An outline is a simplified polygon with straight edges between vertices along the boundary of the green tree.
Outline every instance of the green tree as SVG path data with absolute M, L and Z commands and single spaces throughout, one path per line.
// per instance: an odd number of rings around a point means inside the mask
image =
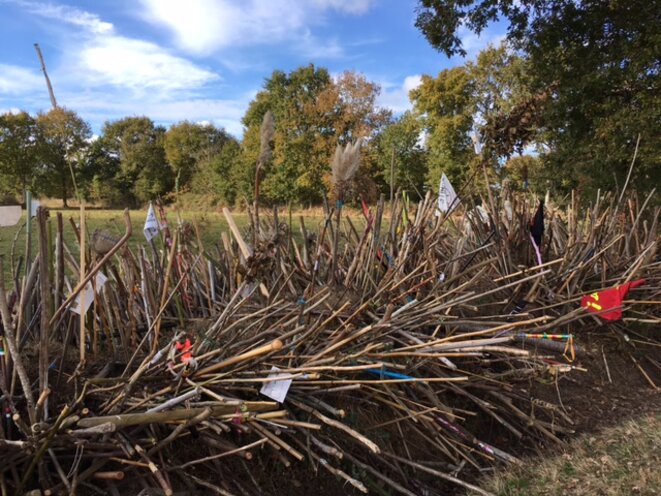
M 228 137 L 221 149 L 212 156 L 201 159 L 198 163 L 198 171 L 193 177 L 191 182 L 192 192 L 207 195 L 227 204 L 234 204 L 237 200 L 242 184 L 241 172 L 246 169 L 242 167 L 241 146 L 235 138 Z M 244 190 L 249 189 L 249 185 L 243 185 Z
M 148 117 L 127 117 L 113 122 L 107 122 L 103 127 L 101 139 L 106 152 L 113 156 L 119 157 L 120 167 L 115 179 L 117 186 L 125 191 L 130 191 L 134 199 L 140 202 L 145 202 L 171 191 L 174 184 L 174 177 L 173 172 L 165 157 L 164 141 L 165 129 L 160 126 L 156 126 Z
M 116 178 L 120 170 L 120 160 L 118 155 L 113 153 L 106 148 L 102 139 L 95 139 L 88 147 L 84 155 L 81 173 L 85 187 L 85 195 L 86 199 L 107 204 L 109 206 L 116 206 L 125 205 L 130 198 L 126 191 L 117 184 Z
M 512 187 L 517 190 L 521 190 L 529 188 L 538 194 L 543 195 L 550 184 L 552 178 L 545 173 L 542 160 L 538 157 L 529 155 L 518 155 L 508 159 L 504 165 L 507 177 L 511 180 Z
M 180 189 L 188 185 L 202 162 L 209 162 L 212 157 L 220 152 L 227 141 L 231 139 L 225 131 L 209 124 L 198 124 L 185 121 L 172 125 L 165 134 L 164 145 L 166 160 L 170 165 L 177 180 Z
M 243 145 L 245 150 L 242 176 L 249 179 L 247 184 L 254 184 L 254 170 L 260 147 L 260 139 L 259 132 L 263 116 L 270 109 L 275 119 L 274 153 L 271 163 L 266 167 L 261 189 L 267 199 L 278 201 L 319 201 L 322 183 L 323 163 L 328 161 L 322 141 L 334 135 L 334 129 L 329 125 L 325 125 L 317 106 L 319 94 L 332 83 L 327 70 L 310 64 L 295 70 L 288 74 L 281 71 L 274 71 L 266 81 L 263 89 L 250 104 L 243 121 L 246 128 Z M 241 192 L 248 198 L 252 198 L 251 190 Z
M 464 66 L 444 70 L 435 78 L 426 75 L 422 76 L 422 83 L 409 93 L 414 107 L 414 113 L 421 121 L 426 134 L 426 147 L 428 155 L 428 165 L 427 182 L 430 187 L 437 189 L 442 173 L 446 173 L 455 186 L 460 186 L 466 178 L 469 164 L 475 157 L 470 132 L 473 126 L 474 102 L 474 82 L 468 69 Z
M 266 166 L 261 189 L 266 198 L 275 201 L 290 201 L 315 203 L 321 200 L 330 169 L 329 164 L 336 145 L 363 137 L 373 137 L 389 118 L 389 112 L 376 108 L 376 101 L 380 88 L 362 76 L 351 72 L 345 72 L 333 82 L 326 69 L 309 65 L 296 69 L 288 74 L 275 70 L 250 105 L 242 121 L 246 127 L 243 143 L 244 152 L 241 167 L 235 176 L 239 182 L 239 197 L 251 198 L 255 164 L 259 153 L 260 143 L 259 131 L 264 114 L 269 110 L 273 113 L 275 124 L 274 148 L 271 163 Z
M 530 78 L 527 60 L 516 53 L 514 49 L 505 41 L 497 46 L 489 45 L 477 54 L 475 61 L 469 61 L 465 65 L 471 77 L 472 83 L 475 118 L 478 124 L 486 122 L 491 116 L 509 112 L 518 104 L 531 96 L 530 89 Z
M 43 145 L 41 149 L 42 167 L 39 176 L 40 191 L 50 196 L 56 196 L 62 199 L 64 208 L 68 206 L 67 201 L 73 191 L 73 180 L 79 176 L 84 153 L 92 133 L 89 125 L 74 112 L 61 107 L 57 107 L 45 113 L 39 113 L 36 120 L 39 130 L 40 141 Z
M 427 152 L 422 144 L 422 137 L 423 127 L 421 121 L 411 112 L 406 112 L 386 126 L 376 139 L 376 153 L 382 191 L 389 192 L 391 176 L 391 166 L 394 158 L 394 190 L 401 188 L 410 192 L 414 195 L 424 196 L 425 184 L 427 172 Z
M 41 141 L 39 135 L 39 129 L 35 119 L 26 112 L 22 111 L 16 114 L 12 113 L 7 113 L 0 115 L 0 194 L 7 194 L 13 196 L 21 196 L 26 189 L 33 188 L 34 176 L 39 162 L 40 148 Z
M 458 29 L 463 26 L 477 33 L 482 32 L 492 20 L 503 19 L 509 23 L 508 39 L 522 50 L 528 60 L 531 93 L 548 93 L 549 97 L 542 110 L 543 132 L 538 139 L 546 146 L 541 160 L 569 187 L 608 188 L 623 183 L 634 151 L 637 134 L 641 136 L 640 146 L 634 178 L 639 188 L 646 189 L 659 186 L 659 137 L 661 133 L 661 114 L 659 78 L 661 64 L 658 54 L 661 41 L 661 7 L 658 0 L 596 0 L 577 2 L 566 0 L 479 0 L 475 1 L 435 0 L 419 0 L 417 24 L 433 46 L 450 56 L 464 53 Z

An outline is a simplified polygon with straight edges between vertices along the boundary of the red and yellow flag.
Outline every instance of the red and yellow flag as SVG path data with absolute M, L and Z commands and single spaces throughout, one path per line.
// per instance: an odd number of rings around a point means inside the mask
M 600 317 L 605 320 L 612 321 L 619 320 L 622 316 L 622 312 L 621 308 L 622 302 L 629 290 L 645 283 L 645 279 L 640 279 L 625 284 L 583 296 L 581 300 L 581 306 L 586 309 L 591 313 L 598 313 Z

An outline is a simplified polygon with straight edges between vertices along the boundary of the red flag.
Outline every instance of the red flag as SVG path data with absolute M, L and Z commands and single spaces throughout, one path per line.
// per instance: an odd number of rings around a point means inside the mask
M 192 347 L 190 339 L 186 339 L 184 343 L 176 342 L 175 346 L 178 351 L 182 351 L 181 362 L 185 364 L 189 362 L 192 357 L 192 353 L 190 351 Z
M 611 321 L 619 320 L 622 315 L 621 305 L 624 298 L 629 290 L 645 283 L 645 279 L 640 279 L 625 284 L 583 296 L 581 300 L 581 307 L 585 308 L 591 313 L 599 313 L 600 317 L 606 320 Z
M 363 214 L 369 226 L 371 227 L 373 219 L 372 218 L 371 214 L 362 194 L 360 194 L 361 203 L 362 209 Z

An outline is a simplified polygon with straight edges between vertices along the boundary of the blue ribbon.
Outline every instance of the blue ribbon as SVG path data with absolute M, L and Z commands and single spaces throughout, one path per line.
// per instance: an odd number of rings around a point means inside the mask
M 385 377 L 395 379 L 415 379 L 415 377 L 394 372 L 389 371 L 384 369 L 366 369 L 366 371 L 375 375 L 379 375 L 382 379 Z

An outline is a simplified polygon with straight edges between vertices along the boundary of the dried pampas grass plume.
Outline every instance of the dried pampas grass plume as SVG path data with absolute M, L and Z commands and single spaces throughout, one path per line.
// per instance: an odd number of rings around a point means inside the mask
M 267 111 L 264 115 L 260 130 L 260 153 L 256 164 L 255 173 L 255 184 L 253 205 L 254 210 L 253 244 L 256 248 L 259 237 L 259 231 L 260 227 L 259 220 L 259 208 L 260 174 L 261 169 L 271 159 L 271 144 L 274 134 L 274 120 L 271 111 Z
M 333 158 L 331 164 L 332 175 L 331 182 L 334 196 L 338 200 L 343 200 L 351 181 L 360 166 L 360 150 L 362 143 L 362 138 L 353 143 L 348 143 L 344 148 L 338 144 Z
M 264 115 L 260 130 L 260 146 L 259 165 L 263 166 L 271 159 L 271 145 L 274 135 L 274 120 L 271 111 L 267 111 Z

